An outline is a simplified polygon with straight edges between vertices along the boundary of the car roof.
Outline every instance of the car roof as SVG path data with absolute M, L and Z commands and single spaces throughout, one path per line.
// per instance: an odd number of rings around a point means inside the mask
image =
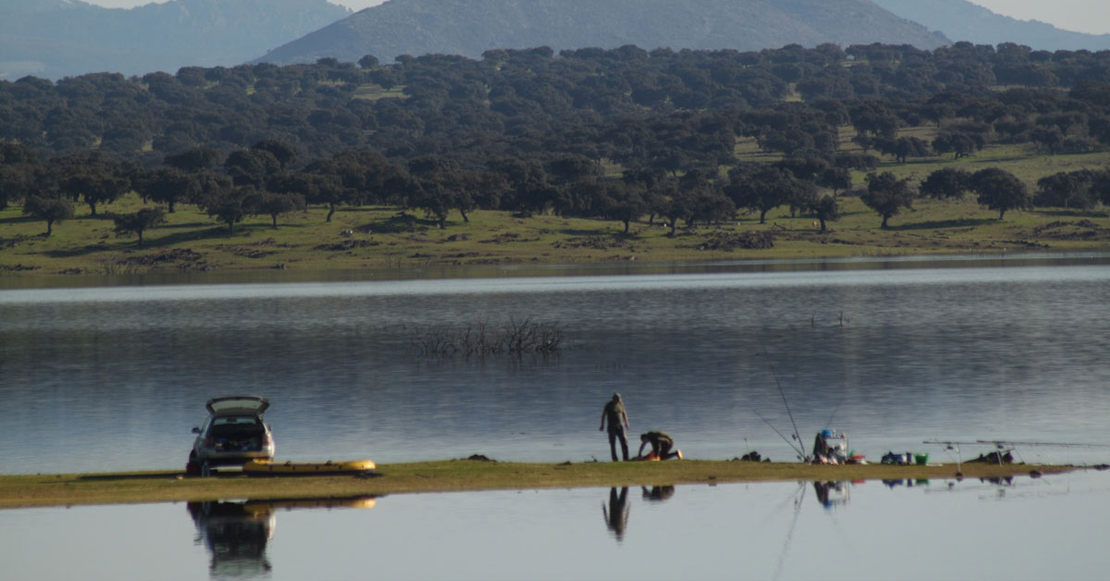
M 210 399 L 206 404 L 206 408 L 211 416 L 252 415 L 256 415 L 261 416 L 269 407 L 269 402 L 264 398 L 256 396 L 226 396 Z

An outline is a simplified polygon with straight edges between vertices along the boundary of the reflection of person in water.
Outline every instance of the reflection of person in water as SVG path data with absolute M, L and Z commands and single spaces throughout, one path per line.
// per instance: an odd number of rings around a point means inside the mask
M 829 499 L 829 493 L 830 483 L 826 482 L 814 481 L 813 484 L 818 502 L 827 507 L 831 506 Z
M 610 489 L 608 510 L 604 504 L 602 506 L 603 514 L 609 530 L 613 532 L 618 541 L 622 540 L 627 525 L 630 509 L 627 501 L 628 487 L 623 487 L 618 495 L 617 488 L 614 487 Z
M 846 499 L 839 496 L 844 492 L 844 482 L 827 481 L 829 482 L 814 481 L 813 484 L 818 501 L 826 508 L 831 508 L 837 503 L 843 504 Z M 838 496 L 835 500 L 830 497 L 830 492 L 835 492 Z
M 641 486 L 643 500 L 652 501 L 662 501 L 671 498 L 675 493 L 675 486 L 654 486 L 649 490 L 648 488 Z

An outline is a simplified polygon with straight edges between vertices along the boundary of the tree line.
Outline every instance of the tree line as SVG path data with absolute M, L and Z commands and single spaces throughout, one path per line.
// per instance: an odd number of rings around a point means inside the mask
M 468 213 L 478 208 L 506 210 L 524 216 L 540 213 L 621 221 L 627 234 L 632 222 L 647 217 L 670 225 L 672 235 L 679 225 L 714 224 L 730 220 L 741 209 L 755 213 L 763 224 L 768 212 L 781 207 L 818 219 L 823 233 L 829 222 L 839 218 L 838 196 L 853 189 L 849 170 L 824 157 L 789 157 L 773 163 L 738 163 L 722 175 L 691 169 L 675 174 L 660 168 L 625 169 L 616 176 L 603 175 L 596 164 L 585 157 L 559 156 L 546 161 L 494 157 L 483 169 L 465 169 L 448 157 L 429 154 L 400 165 L 371 150 L 352 150 L 312 161 L 295 170 L 296 152 L 288 143 L 265 141 L 224 156 L 212 148 L 200 146 L 167 156 L 163 167 L 148 168 L 94 153 L 65 155 L 40 164 L 32 150 L 20 145 L 0 143 L 0 179 L 7 194 L 23 198 L 23 212 L 47 223 L 47 236 L 54 225 L 74 216 L 74 204 L 86 204 L 91 215 L 130 191 L 160 206 L 112 217 L 120 235 L 137 235 L 142 246 L 144 231 L 158 225 L 182 204 L 195 205 L 233 231 L 236 224 L 251 216 L 268 216 L 276 229 L 280 217 L 310 204 L 329 208 L 327 222 L 339 206 L 389 205 L 422 211 L 442 228 L 453 210 L 468 222 Z M 908 178 L 899 178 L 890 172 L 868 172 L 865 187 L 853 193 L 882 217 L 881 227 L 918 198 L 959 199 L 972 192 L 982 206 L 998 212 L 1001 220 L 1007 211 L 1037 206 L 1090 209 L 1101 203 L 1110 207 L 1110 170 L 1062 172 L 1039 179 L 1035 193 L 1013 174 L 994 167 L 973 172 L 944 167 L 931 173 L 915 189 Z
M 231 229 L 248 215 L 268 215 L 276 227 L 281 216 L 309 204 L 328 206 L 327 221 L 341 205 L 389 204 L 423 211 L 444 227 L 449 213 L 493 208 L 525 215 L 546 212 L 631 222 L 645 216 L 675 225 L 725 221 L 741 208 L 765 215 L 782 205 L 825 221 L 836 218 L 836 197 L 852 187 L 850 170 L 870 172 L 862 199 L 886 220 L 918 196 L 955 197 L 974 191 L 985 207 L 1004 212 L 1032 204 L 1089 208 L 1108 201 L 1104 170 L 1045 177 L 1035 193 L 1000 174 L 928 177 L 917 192 L 892 175 L 874 172 L 884 155 L 898 162 L 927 155 L 970 156 L 990 143 L 1032 143 L 1047 154 L 1084 152 L 1110 147 L 1110 52 L 1038 51 L 1007 43 L 997 47 L 959 43 L 931 51 L 893 45 L 786 47 L 758 52 L 620 49 L 493 50 L 478 60 L 446 55 L 402 56 L 389 66 L 368 55 L 355 64 L 323 59 L 312 65 L 187 68 L 127 79 L 117 74 L 85 75 L 53 83 L 32 77 L 0 83 L 0 208 L 16 203 L 51 226 L 71 216 L 73 203 L 87 204 L 92 214 L 130 190 L 174 213 L 178 204 L 195 204 Z M 740 164 L 734 150 L 739 139 L 752 138 L 761 150 L 786 156 L 775 164 Z M 165 217 L 156 209 L 144 216 L 118 217 L 117 230 L 138 235 Z M 905 126 L 936 125 L 937 136 L 931 142 L 901 133 Z M 840 127 L 851 126 L 861 153 L 840 151 Z M 1022 193 L 1001 203 L 990 192 Z

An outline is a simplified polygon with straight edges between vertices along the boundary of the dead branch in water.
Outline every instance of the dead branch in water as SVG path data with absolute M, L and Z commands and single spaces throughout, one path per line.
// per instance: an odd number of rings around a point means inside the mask
M 483 319 L 466 326 L 440 325 L 425 329 L 414 330 L 409 339 L 416 353 L 423 356 L 444 358 L 457 357 L 478 357 L 504 355 L 519 356 L 529 354 L 550 355 L 559 352 L 563 338 L 562 331 L 557 324 L 536 322 L 528 319 L 519 322 L 513 318 L 495 328 Z

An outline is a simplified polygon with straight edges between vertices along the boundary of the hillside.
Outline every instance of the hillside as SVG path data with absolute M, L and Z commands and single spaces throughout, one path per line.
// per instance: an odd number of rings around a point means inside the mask
M 14 80 L 26 75 L 52 79 L 95 72 L 121 72 L 128 76 L 157 71 L 174 72 L 185 66 L 235 66 L 263 52 L 349 15 L 349 10 L 322 0 L 176 0 L 162 4 L 151 4 L 131 9 L 107 9 L 75 0 L 6 0 L 0 10 L 0 80 Z
M 454 54 L 477 58 L 490 49 L 548 46 L 556 51 L 586 47 L 609 48 L 631 45 L 645 48 L 757 50 L 795 44 L 811 47 L 826 42 L 843 46 L 874 43 L 909 44 L 928 50 L 947 43 L 944 37 L 890 13 L 865 0 L 702 0 L 679 2 L 672 0 L 493 0 L 391 0 L 379 6 L 369 8 L 269 52 L 254 61 L 287 64 L 313 62 L 325 56 L 352 63 L 368 53 L 387 63 L 399 55 Z
M 876 4 L 897 15 L 921 24 L 932 30 L 938 31 L 954 41 L 969 41 L 973 43 L 995 45 L 1006 42 L 1025 45 L 1037 50 L 1110 50 L 1110 34 L 1095 35 L 1063 30 L 1039 21 L 1024 21 L 997 14 L 987 9 L 963 0 L 871 0 Z

